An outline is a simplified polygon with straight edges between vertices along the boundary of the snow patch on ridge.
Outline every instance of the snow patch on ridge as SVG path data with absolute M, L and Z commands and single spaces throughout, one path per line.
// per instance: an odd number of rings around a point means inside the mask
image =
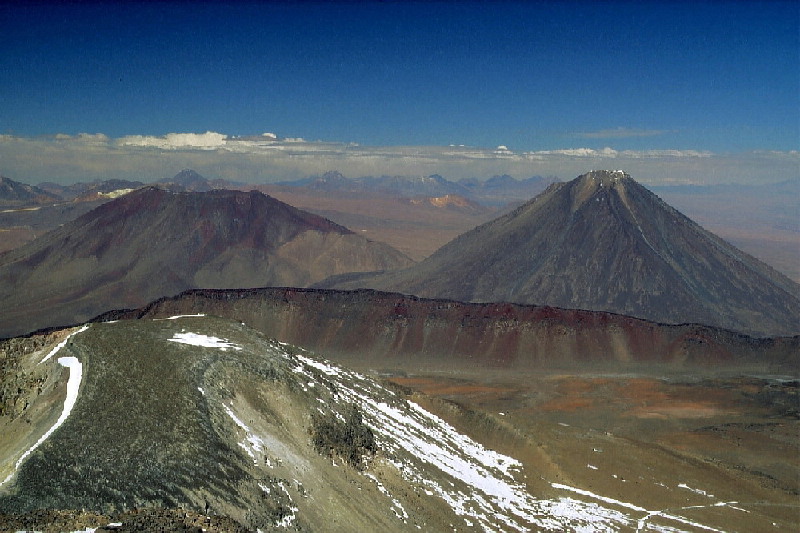
M 65 346 L 71 337 L 77 334 L 87 330 L 89 326 L 88 324 L 83 326 L 79 329 L 69 334 L 55 347 L 41 360 L 39 364 L 43 363 L 47 361 Z
M 60 365 L 70 370 L 67 386 L 67 392 L 61 415 L 53 426 L 32 446 L 18 459 L 13 470 L 0 484 L 1 486 L 10 480 L 27 457 L 60 427 L 66 420 L 70 414 L 77 400 L 79 390 L 82 380 L 83 365 L 76 357 L 68 356 L 70 357 L 61 357 L 57 360 Z M 75 334 L 86 330 L 89 326 L 84 326 L 79 330 L 74 332 L 66 338 L 39 363 L 45 362 L 64 346 L 70 337 Z
M 206 315 L 202 313 L 198 313 L 200 314 L 184 314 L 171 316 L 164 319 L 153 319 L 156 320 L 175 320 L 183 318 L 200 317 L 205 317 Z
M 217 337 L 204 335 L 191 332 L 184 332 L 180 333 L 175 333 L 173 337 L 168 341 L 196 346 L 216 348 L 226 351 L 228 349 L 241 350 L 242 347 L 223 339 Z

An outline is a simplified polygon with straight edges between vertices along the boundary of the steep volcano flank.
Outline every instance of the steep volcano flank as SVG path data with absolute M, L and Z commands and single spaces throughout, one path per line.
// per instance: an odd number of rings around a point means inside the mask
M 800 333 L 800 287 L 778 272 L 720 239 L 675 210 L 621 171 L 594 171 L 567 183 L 554 184 L 534 199 L 509 214 L 474 229 L 452 241 L 423 262 L 407 270 L 370 279 L 328 284 L 340 288 L 366 287 L 400 291 L 421 296 L 485 302 L 499 301 L 607 311 L 668 323 L 702 323 L 754 334 L 783 335 Z
M 322 217 L 305 212 L 258 192 L 214 191 L 203 193 L 174 193 L 150 186 L 111 201 L 20 248 L 0 256 L 0 301 L 4 302 L 4 312 L 0 319 L 0 336 L 21 334 L 39 328 L 79 322 L 110 308 L 138 306 L 159 297 L 198 287 L 306 286 L 329 276 L 349 272 L 384 270 L 408 266 L 412 262 L 401 253 L 386 245 L 370 241 Z

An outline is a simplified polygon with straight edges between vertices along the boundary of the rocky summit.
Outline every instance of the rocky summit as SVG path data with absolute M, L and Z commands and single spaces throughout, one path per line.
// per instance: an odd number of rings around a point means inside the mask
M 516 210 L 459 236 L 422 262 L 404 271 L 369 277 L 331 279 L 320 286 L 342 288 L 368 287 L 423 296 L 468 301 L 521 303 L 614 312 L 666 323 L 700 323 L 758 335 L 794 335 L 800 333 L 800 286 L 763 263 L 712 234 L 670 206 L 622 171 L 593 171 L 566 183 L 557 183 Z

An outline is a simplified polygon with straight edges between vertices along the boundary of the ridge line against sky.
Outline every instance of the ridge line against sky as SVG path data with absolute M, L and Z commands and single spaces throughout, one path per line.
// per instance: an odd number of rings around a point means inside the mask
M 624 168 L 643 181 L 711 183 L 770 182 L 800 178 L 800 7 L 794 2 L 713 1 L 495 2 L 88 2 L 0 2 L 0 174 L 25 181 L 94 179 L 100 177 L 161 178 L 189 165 L 211 176 L 270 182 L 338 170 L 350 176 L 393 174 L 441 174 L 449 178 L 467 177 L 553 175 L 568 179 L 596 167 Z M 252 140 L 266 130 L 286 136 L 255 147 Z

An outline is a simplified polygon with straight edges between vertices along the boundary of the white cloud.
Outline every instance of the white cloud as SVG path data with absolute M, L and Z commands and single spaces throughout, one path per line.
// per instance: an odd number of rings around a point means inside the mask
M 123 137 L 117 140 L 117 143 L 122 146 L 128 146 L 151 147 L 165 149 L 202 149 L 206 150 L 224 147 L 227 139 L 227 135 L 208 131 L 202 134 L 190 133 L 170 133 L 162 137 L 134 135 Z
M 607 157 L 612 158 L 617 156 L 618 152 L 610 147 L 606 147 L 600 150 L 597 150 L 589 148 L 582 148 L 566 149 L 542 151 L 528 152 L 526 154 L 537 156 L 559 156 L 582 157 Z
M 800 177 L 800 151 L 768 151 L 722 154 L 699 150 L 617 150 L 611 147 L 599 149 L 581 147 L 521 152 L 506 149 L 459 146 L 363 146 L 352 143 L 308 141 L 299 138 L 283 139 L 273 133 L 231 138 L 224 134 L 209 131 L 205 133 L 171 133 L 164 136 L 132 135 L 114 139 L 101 134 L 58 135 L 32 138 L 0 135 L 0 174 L 29 183 L 48 181 L 72 182 L 115 177 L 145 181 L 157 181 L 172 176 L 184 168 L 192 168 L 207 176 L 256 183 L 264 183 L 297 178 L 337 170 L 350 177 L 373 175 L 427 175 L 437 173 L 449 179 L 489 176 L 506 173 L 519 178 L 535 175 L 554 175 L 566 180 L 596 168 L 622 168 L 636 179 L 649 184 L 684 182 L 699 183 L 767 183 Z

